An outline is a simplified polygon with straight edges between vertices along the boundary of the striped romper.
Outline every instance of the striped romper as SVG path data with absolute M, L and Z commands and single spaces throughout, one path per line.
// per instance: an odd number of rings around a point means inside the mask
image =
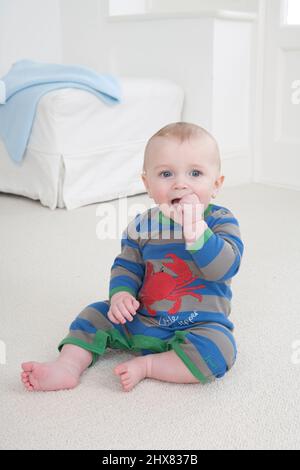
M 71 324 L 69 334 L 59 345 L 59 350 L 66 344 L 74 344 L 92 352 L 93 362 L 109 348 L 120 349 L 143 355 L 163 352 L 173 350 L 197 379 L 203 384 L 222 377 L 235 363 L 237 352 L 236 345 L 232 332 L 234 328 L 233 323 L 228 319 L 231 309 L 230 303 L 232 296 L 230 285 L 232 277 L 238 272 L 244 248 L 240 234 L 239 223 L 232 213 L 224 207 L 210 204 L 203 215 L 207 226 L 205 232 L 194 244 L 187 247 L 183 235 L 182 226 L 163 215 L 157 205 L 138 215 L 131 221 L 122 235 L 121 252 L 115 259 L 111 271 L 109 291 L 109 299 L 94 303 L 86 307 Z M 139 301 L 140 305 L 132 321 L 128 321 L 124 324 L 114 324 L 107 318 L 111 296 L 120 291 L 128 291 Z

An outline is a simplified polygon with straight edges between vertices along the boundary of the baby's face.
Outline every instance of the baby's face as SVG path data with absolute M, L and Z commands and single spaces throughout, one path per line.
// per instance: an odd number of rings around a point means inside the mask
M 154 199 L 155 203 L 159 205 L 164 203 L 171 204 L 175 203 L 184 196 L 191 194 L 196 194 L 206 209 L 210 202 L 212 197 L 223 184 L 224 176 L 219 176 L 219 171 L 215 151 L 215 146 L 209 141 L 195 138 L 181 143 L 177 140 L 158 137 L 151 144 L 145 163 L 145 169 L 146 173 L 142 177 L 146 188 L 150 197 Z

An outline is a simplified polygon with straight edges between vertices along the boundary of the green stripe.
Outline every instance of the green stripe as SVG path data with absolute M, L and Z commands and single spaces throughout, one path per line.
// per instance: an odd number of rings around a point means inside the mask
M 208 227 L 198 240 L 193 244 L 191 245 L 187 245 L 186 249 L 191 252 L 193 253 L 198 251 L 198 250 L 202 249 L 204 245 L 213 234 L 214 234 L 212 230 Z
M 110 290 L 109 295 L 109 300 L 111 300 L 111 297 L 118 292 L 123 291 L 125 291 L 131 293 L 135 298 L 136 293 L 135 290 L 127 286 L 120 286 L 115 288 L 114 288 Z
M 164 340 L 157 338 L 143 335 L 127 336 L 123 335 L 115 328 L 111 328 L 111 330 L 105 331 L 99 330 L 95 335 L 93 343 L 89 343 L 74 337 L 69 336 L 62 340 L 58 347 L 60 352 L 64 344 L 73 344 L 91 352 L 93 357 L 90 367 L 94 365 L 99 356 L 104 354 L 105 350 L 108 348 L 116 349 L 139 352 L 143 349 L 146 349 L 158 353 L 166 352 L 173 349 L 194 376 L 201 382 L 205 384 L 207 380 L 180 346 L 180 344 L 185 342 L 185 337 L 188 332 L 180 331 L 176 331 L 174 337 L 169 340 Z
M 208 382 L 208 380 L 201 372 L 192 361 L 184 351 L 180 345 L 180 344 L 185 343 L 185 337 L 190 332 L 186 331 L 178 330 L 180 331 L 175 331 L 175 335 L 169 342 L 169 349 L 173 349 L 175 352 L 181 359 L 194 376 L 201 382 L 204 384 Z
M 213 207 L 213 204 L 209 204 L 204 213 L 204 218 L 208 216 L 208 215 L 211 211 Z
M 167 217 L 160 211 L 159 212 L 159 222 L 164 225 L 167 225 L 173 227 L 175 223 L 174 220 Z M 204 212 L 204 218 L 206 218 L 211 211 L 213 207 L 213 204 L 209 204 L 205 211 Z
M 198 380 L 204 384 L 208 382 L 206 378 L 199 370 L 191 360 L 181 348 L 179 344 L 175 343 L 174 343 L 172 348 L 175 352 L 181 359 L 190 371 Z

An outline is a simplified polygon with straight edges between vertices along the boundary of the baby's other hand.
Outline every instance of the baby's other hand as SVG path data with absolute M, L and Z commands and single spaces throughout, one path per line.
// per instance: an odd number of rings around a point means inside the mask
M 110 308 L 108 314 L 108 319 L 113 323 L 117 324 L 121 323 L 122 324 L 126 323 L 126 320 L 132 321 L 135 314 L 140 304 L 130 293 L 123 291 L 117 293 L 113 295 L 111 299 Z
M 183 232 L 185 240 L 188 244 L 192 244 L 206 231 L 207 225 L 204 219 L 204 204 L 202 204 L 199 198 L 196 194 L 192 194 L 186 196 L 181 199 L 180 204 L 182 208 Z
M 174 220 L 177 223 L 183 226 L 190 226 L 201 220 L 203 215 L 204 207 L 199 198 L 195 193 L 192 193 L 182 197 L 180 201 L 175 204 L 170 204 L 164 203 L 159 206 L 162 213 L 167 217 Z

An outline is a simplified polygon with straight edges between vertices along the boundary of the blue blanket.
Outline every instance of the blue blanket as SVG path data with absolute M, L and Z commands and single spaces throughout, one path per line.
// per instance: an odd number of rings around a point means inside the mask
M 21 162 L 27 146 L 33 123 L 38 102 L 43 95 L 55 89 L 68 88 L 77 88 L 86 90 L 93 94 L 109 105 L 119 103 L 121 96 L 120 84 L 115 77 L 108 75 L 100 75 L 87 67 L 56 64 L 45 64 L 27 60 L 23 60 L 14 64 L 8 73 L 0 81 L 0 135 L 11 158 L 16 162 Z

